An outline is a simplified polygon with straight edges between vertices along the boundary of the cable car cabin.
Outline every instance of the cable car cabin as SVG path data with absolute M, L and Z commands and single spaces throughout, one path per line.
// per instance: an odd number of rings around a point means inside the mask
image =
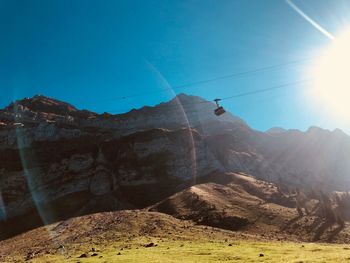
M 215 102 L 217 107 L 214 111 L 215 115 L 219 116 L 225 113 L 226 112 L 224 108 L 223 107 L 219 105 L 219 101 L 222 99 L 216 99 L 214 100 Z
M 218 107 L 218 108 L 214 110 L 215 115 L 219 116 L 225 113 L 226 112 L 224 108 L 222 106 Z

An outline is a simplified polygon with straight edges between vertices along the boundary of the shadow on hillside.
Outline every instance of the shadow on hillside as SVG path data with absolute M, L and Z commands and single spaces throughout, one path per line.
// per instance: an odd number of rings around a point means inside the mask
M 333 240 L 345 227 L 344 225 L 340 225 L 332 231 L 331 232 L 327 240 L 328 242 L 332 242 Z
M 312 223 L 308 228 L 308 233 L 312 233 L 313 232 L 315 233 L 311 240 L 312 241 L 319 241 L 326 231 L 336 224 L 337 223 L 331 220 L 325 220 L 319 217 L 316 217 Z M 327 238 L 327 242 L 331 242 L 345 227 L 344 225 L 338 225 L 336 228 L 329 232 L 329 234 Z M 285 226 L 282 228 L 282 232 L 283 231 L 294 225 L 297 221 L 303 217 L 299 215 L 297 217 L 293 218 L 287 222 Z
M 82 191 L 65 196 L 54 201 L 44 205 L 40 205 L 40 209 L 36 208 L 33 209 L 29 212 L 20 216 L 4 221 L 0 221 L 0 240 L 4 240 L 25 232 L 36 228 L 45 225 L 51 224 L 59 221 L 64 220 L 80 215 L 77 211 L 87 203 L 91 200 L 92 196 L 88 191 Z M 84 213 L 80 214 L 83 215 Z
M 20 216 L 4 221 L 0 221 L 0 241 L 10 238 L 17 235 L 31 230 L 41 226 L 47 225 L 71 218 L 96 213 L 114 211 L 129 209 L 141 209 L 153 204 L 173 194 L 176 183 L 172 184 L 168 181 L 162 182 L 143 189 L 139 187 L 121 187 L 116 191 L 111 192 L 105 195 L 98 196 L 94 195 L 87 191 L 76 192 L 57 199 L 49 203 L 40 205 L 39 208 L 34 208 L 29 212 Z
M 334 223 L 331 221 L 327 220 L 325 221 L 321 224 L 320 225 L 316 230 L 316 232 L 312 240 L 312 241 L 316 241 L 320 240 L 321 236 L 324 234 L 327 229 L 331 227 Z
M 319 228 L 323 221 L 320 217 L 316 217 L 312 223 L 308 228 L 308 232 L 310 233 L 310 232 L 314 231 L 314 230 Z

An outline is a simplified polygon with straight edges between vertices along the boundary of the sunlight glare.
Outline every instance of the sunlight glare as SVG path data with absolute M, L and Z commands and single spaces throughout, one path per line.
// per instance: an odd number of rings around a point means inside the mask
M 316 60 L 311 70 L 312 84 L 309 95 L 318 103 L 321 108 L 325 110 L 334 117 L 340 119 L 345 120 L 350 117 L 350 30 L 347 31 L 339 35 L 322 54 L 321 57 Z

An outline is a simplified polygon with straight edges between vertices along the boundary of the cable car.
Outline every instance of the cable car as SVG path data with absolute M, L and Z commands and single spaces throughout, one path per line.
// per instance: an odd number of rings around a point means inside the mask
M 219 101 L 222 99 L 217 99 L 213 100 L 215 101 L 217 107 L 214 111 L 214 114 L 218 116 L 219 116 L 225 113 L 226 112 L 224 108 L 223 107 L 219 105 Z

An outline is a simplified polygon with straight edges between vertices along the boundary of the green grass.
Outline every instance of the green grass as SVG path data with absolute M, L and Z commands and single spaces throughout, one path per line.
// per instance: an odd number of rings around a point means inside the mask
M 39 258 L 34 258 L 31 262 L 87 262 L 151 262 L 179 262 L 183 263 L 192 262 L 301 262 L 350 262 L 350 246 L 346 245 L 338 245 L 306 243 L 276 242 L 229 241 L 225 242 L 196 241 L 164 240 L 153 238 L 152 241 L 158 245 L 155 247 L 146 248 L 142 246 L 150 241 L 145 239 L 136 239 L 128 242 L 126 248 L 126 243 L 114 243 L 102 248 L 96 246 L 98 256 L 91 256 L 93 252 L 88 252 L 92 247 L 80 247 L 79 252 L 72 253 L 67 257 L 60 255 L 43 255 Z M 89 256 L 86 258 L 78 258 L 83 252 Z M 121 255 L 117 255 L 120 251 Z

